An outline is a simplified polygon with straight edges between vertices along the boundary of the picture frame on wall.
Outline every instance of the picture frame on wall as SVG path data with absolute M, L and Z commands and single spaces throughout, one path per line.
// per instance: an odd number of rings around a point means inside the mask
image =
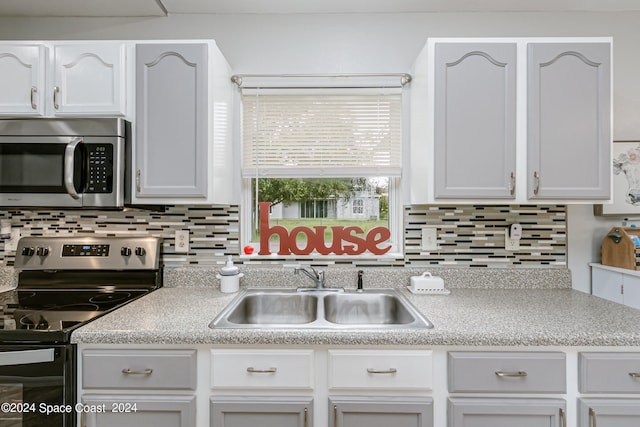
M 613 141 L 612 163 L 613 173 L 613 192 L 612 197 L 613 203 L 609 204 L 602 204 L 594 205 L 594 214 L 603 216 L 607 215 L 628 216 L 640 216 L 640 140 L 627 140 L 623 141 Z

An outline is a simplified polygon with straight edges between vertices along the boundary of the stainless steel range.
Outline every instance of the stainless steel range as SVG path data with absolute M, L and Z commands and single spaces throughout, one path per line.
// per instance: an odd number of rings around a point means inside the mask
M 160 287 L 162 278 L 160 260 L 161 239 L 150 237 L 25 237 L 19 241 L 14 268 L 20 270 L 17 288 L 0 294 L 0 406 L 0 427 L 75 426 L 76 410 L 65 410 L 74 407 L 76 399 L 76 347 L 69 341 L 73 330 L 88 322 Z

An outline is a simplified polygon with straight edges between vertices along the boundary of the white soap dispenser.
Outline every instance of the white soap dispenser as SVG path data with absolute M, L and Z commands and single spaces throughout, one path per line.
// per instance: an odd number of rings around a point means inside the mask
M 227 293 L 231 293 L 239 291 L 239 279 L 244 275 L 241 273 L 239 273 L 239 268 L 233 264 L 232 256 L 229 256 L 226 262 L 225 266 L 220 269 L 220 274 L 215 276 L 221 280 L 221 284 L 220 288 L 221 292 Z

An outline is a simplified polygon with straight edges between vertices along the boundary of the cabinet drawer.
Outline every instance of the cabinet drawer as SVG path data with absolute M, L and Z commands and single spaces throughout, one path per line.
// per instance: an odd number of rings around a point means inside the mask
M 566 392 L 566 371 L 565 354 L 560 352 L 449 352 L 448 357 L 448 383 L 450 392 L 520 392 L 524 393 L 535 392 L 562 393 Z
M 409 351 L 402 351 L 330 350 L 328 354 L 329 374 L 329 388 L 337 389 L 432 389 L 432 352 L 427 350 Z
M 211 388 L 280 388 L 313 389 L 313 350 L 211 350 Z
M 583 393 L 640 393 L 640 353 L 621 353 L 589 352 L 587 353 L 580 353 L 578 366 L 579 372 L 579 391 Z
M 82 356 L 82 380 L 83 388 L 167 389 L 183 389 L 194 390 L 196 386 L 196 350 L 84 350 Z

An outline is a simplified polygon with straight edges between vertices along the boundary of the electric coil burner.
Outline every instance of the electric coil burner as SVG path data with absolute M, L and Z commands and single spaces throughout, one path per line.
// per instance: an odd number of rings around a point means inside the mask
M 14 406 L 0 412 L 0 427 L 74 426 L 76 412 L 44 414 L 40 405 L 76 405 L 76 348 L 70 341 L 73 330 L 92 320 L 152 291 L 161 286 L 161 272 L 159 256 L 161 247 L 161 239 L 149 237 L 26 237 L 20 240 L 16 253 L 15 268 L 20 270 L 17 289 L 0 293 L 0 402 L 15 402 Z

